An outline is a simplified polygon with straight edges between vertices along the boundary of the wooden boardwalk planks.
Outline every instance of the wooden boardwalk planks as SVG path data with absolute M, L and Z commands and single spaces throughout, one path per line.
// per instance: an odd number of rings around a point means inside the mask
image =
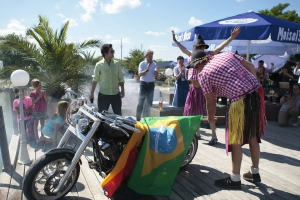
M 225 133 L 224 128 L 217 128 L 217 132 L 219 143 L 213 147 L 207 144 L 210 138 L 210 130 L 202 128 L 202 140 L 199 140 L 199 149 L 192 163 L 186 167 L 180 170 L 173 186 L 173 189 L 169 197 L 154 196 L 152 197 L 146 196 L 141 199 L 172 200 L 213 199 L 263 199 L 267 200 L 274 199 L 300 199 L 300 153 L 300 127 L 278 127 L 276 122 L 269 121 L 266 131 L 266 135 L 262 137 L 261 150 L 260 171 L 262 182 L 257 184 L 253 184 L 242 180 L 242 190 L 225 190 L 214 186 L 214 180 L 226 177 L 231 172 L 231 157 L 225 153 L 224 137 Z M 96 171 L 89 169 L 86 159 L 83 155 L 80 175 L 78 181 L 73 189 L 64 199 L 70 200 L 75 199 L 87 200 L 108 199 L 104 196 L 99 183 L 103 180 Z M 0 173 L 0 199 L 26 199 L 21 192 L 23 175 L 29 166 L 17 165 L 15 171 L 8 173 Z M 51 147 L 49 144 L 36 146 L 33 142 L 28 142 L 28 148 L 30 159 L 36 159 L 45 153 Z M 248 145 L 243 146 L 243 160 L 241 168 L 241 175 L 249 170 L 251 163 Z M 91 153 L 91 148 L 86 151 Z

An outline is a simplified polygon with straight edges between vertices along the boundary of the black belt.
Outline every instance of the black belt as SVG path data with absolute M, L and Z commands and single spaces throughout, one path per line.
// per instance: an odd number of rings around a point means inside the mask
M 154 83 L 155 82 L 150 82 L 140 81 L 141 83 L 150 84 Z

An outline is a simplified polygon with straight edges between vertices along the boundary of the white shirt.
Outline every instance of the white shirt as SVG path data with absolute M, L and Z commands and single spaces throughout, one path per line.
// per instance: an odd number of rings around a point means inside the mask
M 154 82 L 155 80 L 155 70 L 157 66 L 155 62 L 152 62 L 150 66 L 150 68 L 148 72 L 143 76 L 140 77 L 140 81 L 149 82 Z M 139 74 L 147 69 L 147 65 L 148 65 L 147 61 L 143 61 L 139 64 L 139 68 L 138 72 Z
M 295 75 L 300 75 L 300 69 L 297 70 L 297 72 L 295 67 L 294 72 Z M 300 85 L 300 78 L 299 76 L 298 82 Z

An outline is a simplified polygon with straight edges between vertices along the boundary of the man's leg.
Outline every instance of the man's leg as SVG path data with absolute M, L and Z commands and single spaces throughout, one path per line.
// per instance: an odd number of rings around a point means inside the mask
M 241 188 L 240 171 L 242 159 L 242 150 L 241 145 L 231 145 L 231 149 L 232 165 L 232 174 L 228 177 L 224 179 L 220 179 L 215 181 L 215 185 L 218 187 L 225 188 L 232 188 L 239 189 Z
M 292 108 L 292 109 L 288 111 L 289 116 L 292 118 L 292 124 L 295 125 L 293 124 L 297 125 L 297 123 L 299 115 L 299 108 L 297 107 L 296 107 Z
M 251 160 L 252 161 L 252 165 L 249 172 L 244 174 L 243 177 L 246 180 L 252 182 L 261 182 L 261 180 L 259 172 L 259 168 L 260 150 L 260 146 L 257 138 L 256 137 L 249 139 L 249 145 Z
M 106 110 L 107 111 L 109 107 L 110 103 L 110 98 L 108 96 L 110 95 L 107 95 L 101 94 L 99 91 L 98 96 L 98 112 L 100 112 L 100 113 L 104 110 Z
M 155 87 L 154 83 L 152 84 L 153 83 L 149 84 L 148 89 L 146 96 L 146 108 L 144 108 L 145 113 L 144 115 L 145 117 L 149 117 L 151 115 L 150 112 L 150 108 L 152 107 L 154 92 L 154 85 Z
M 111 100 L 111 103 L 112 109 L 114 113 L 114 114 L 121 115 L 122 115 L 121 106 L 122 108 L 122 101 L 120 95 L 120 93 L 116 94 L 118 95 L 112 95 L 110 96 Z
M 259 164 L 260 154 L 260 146 L 258 141 L 256 137 L 254 137 L 249 140 L 249 141 L 250 157 L 251 155 L 252 167 L 254 168 L 258 168 Z
M 234 174 L 238 174 L 239 176 L 240 172 L 241 165 L 242 159 L 242 150 L 241 145 L 232 145 L 232 150 L 231 154 L 232 158 L 232 173 Z
M 140 120 L 143 108 L 145 99 L 146 97 L 146 89 L 144 84 L 142 83 L 141 82 L 140 87 L 139 96 L 138 103 L 136 111 L 136 119 L 139 121 Z
M 284 111 L 280 111 L 278 117 L 278 125 L 281 126 L 286 126 L 287 125 L 288 117 L 288 112 Z

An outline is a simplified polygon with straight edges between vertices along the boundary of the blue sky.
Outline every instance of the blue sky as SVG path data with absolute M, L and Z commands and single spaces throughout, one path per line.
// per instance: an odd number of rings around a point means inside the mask
M 179 49 L 172 46 L 172 39 L 171 30 L 178 32 L 184 31 L 198 25 L 235 15 L 247 12 L 250 10 L 257 12 L 264 9 L 270 9 L 280 3 L 291 3 L 287 10 L 296 10 L 300 8 L 300 0 L 287 0 L 283 2 L 280 0 L 193 0 L 186 1 L 168 0 L 46 0 L 0 0 L 0 7 L 1 18 L 0 23 L 0 35 L 5 35 L 13 32 L 24 35 L 26 29 L 36 25 L 38 21 L 38 14 L 48 18 L 53 29 L 59 29 L 66 20 L 70 20 L 70 24 L 67 36 L 67 41 L 74 42 L 92 38 L 101 40 L 105 43 L 112 43 L 116 51 L 115 58 L 121 58 L 122 51 L 122 58 L 126 57 L 130 49 L 137 48 L 145 50 L 150 49 L 154 51 L 154 59 L 171 60 L 176 60 L 178 55 L 183 55 Z M 96 48 L 96 54 L 100 56 L 100 50 Z M 121 38 L 123 47 L 121 52 Z

